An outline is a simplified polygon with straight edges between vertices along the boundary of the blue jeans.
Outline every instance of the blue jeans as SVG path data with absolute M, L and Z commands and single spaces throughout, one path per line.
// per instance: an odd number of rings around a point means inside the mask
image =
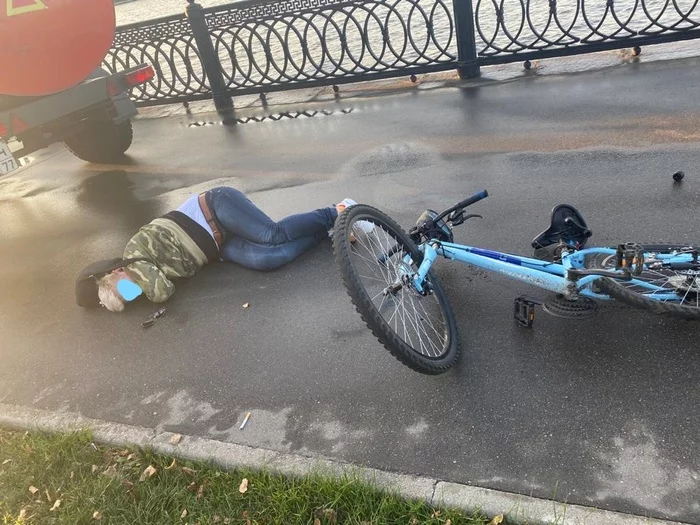
M 338 215 L 334 206 L 315 210 L 310 212 L 292 215 L 276 222 L 266 215 L 241 192 L 231 187 L 218 187 L 209 191 L 209 203 L 223 231 L 224 241 L 222 252 L 222 260 L 229 262 L 234 262 L 255 270 L 270 270 L 275 269 L 293 260 L 305 251 L 315 245 L 328 236 L 328 232 Z

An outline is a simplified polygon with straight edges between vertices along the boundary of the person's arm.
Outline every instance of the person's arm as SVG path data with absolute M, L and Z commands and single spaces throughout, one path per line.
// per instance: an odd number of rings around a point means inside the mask
M 175 291 L 175 286 L 156 265 L 147 261 L 138 261 L 130 264 L 125 270 L 135 283 L 140 286 L 147 298 L 151 301 L 157 303 L 161 303 L 167 301 Z
M 154 248 L 157 244 L 154 232 L 146 225 L 139 230 L 129 241 L 126 246 L 123 255 L 125 259 L 147 258 L 147 261 L 137 261 L 131 263 L 124 269 L 141 288 L 148 299 L 153 302 L 159 303 L 167 301 L 174 292 L 175 286 L 155 263 L 157 262 L 156 256 L 158 252 Z

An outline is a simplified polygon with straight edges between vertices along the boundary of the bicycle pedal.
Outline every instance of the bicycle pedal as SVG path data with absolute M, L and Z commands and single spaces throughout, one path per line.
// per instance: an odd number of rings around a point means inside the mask
M 642 273 L 644 265 L 644 253 L 643 248 L 641 245 L 634 243 L 626 243 L 618 245 L 616 252 L 616 270 L 622 270 L 625 274 L 638 276 Z
M 542 303 L 540 301 L 523 296 L 517 297 L 514 302 L 514 317 L 518 324 L 529 329 L 533 326 L 535 314 L 535 306 Z

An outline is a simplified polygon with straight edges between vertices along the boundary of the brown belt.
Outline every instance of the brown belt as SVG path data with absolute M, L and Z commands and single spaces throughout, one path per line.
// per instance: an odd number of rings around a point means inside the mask
M 216 221 L 213 214 L 210 209 L 207 203 L 206 198 L 206 193 L 200 193 L 199 196 L 199 204 L 204 216 L 212 231 L 214 235 L 214 239 L 220 251 L 223 244 L 223 235 L 219 229 Z

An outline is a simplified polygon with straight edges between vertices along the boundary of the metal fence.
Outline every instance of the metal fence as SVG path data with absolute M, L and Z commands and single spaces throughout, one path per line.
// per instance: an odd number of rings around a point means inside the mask
M 155 66 L 156 79 L 133 90 L 132 96 L 140 106 L 213 99 L 220 110 L 231 106 L 231 96 L 337 84 L 455 69 L 464 77 L 478 76 L 480 66 L 691 39 L 700 37 L 700 0 L 479 0 L 474 4 L 469 0 L 249 0 L 207 9 L 189 0 L 185 14 L 119 27 L 112 47 L 104 61 L 105 68 L 114 71 L 145 62 Z

